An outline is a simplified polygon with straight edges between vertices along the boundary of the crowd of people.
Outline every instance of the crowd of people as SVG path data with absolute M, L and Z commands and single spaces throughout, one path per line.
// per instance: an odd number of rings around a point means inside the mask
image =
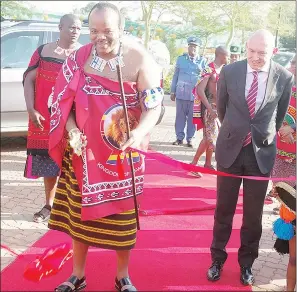
M 130 172 L 129 160 L 122 159 L 123 168 L 127 171 L 119 175 L 117 163 L 122 153 L 130 148 L 148 150 L 149 134 L 159 120 L 162 112 L 163 90 L 160 86 L 160 69 L 150 54 L 139 44 L 132 44 L 123 40 L 124 20 L 116 5 L 101 1 L 93 7 L 89 13 L 90 44 L 80 47 L 78 41 L 82 22 L 74 15 L 68 14 L 62 17 L 59 24 L 60 36 L 59 41 L 40 46 L 34 53 L 24 76 L 24 91 L 29 117 L 29 125 L 25 177 L 30 178 L 44 177 L 45 206 L 32 217 L 35 222 L 49 221 L 48 228 L 67 233 L 73 240 L 73 270 L 71 276 L 54 290 L 62 292 L 79 291 L 86 287 L 85 266 L 89 246 L 115 250 L 117 255 L 117 270 L 114 287 L 119 291 L 137 291 L 130 278 L 128 270 L 130 253 L 136 244 L 137 222 L 137 213 L 131 193 L 133 180 L 137 180 L 137 196 L 143 191 L 144 157 L 140 155 L 133 157 L 134 177 Z M 199 53 L 200 40 L 195 37 L 188 37 L 188 52 L 178 57 L 171 87 L 171 100 L 176 102 L 176 118 L 175 122 L 176 140 L 173 144 L 180 147 L 186 137 L 187 147 L 193 147 L 192 143 L 196 130 L 203 129 L 203 138 L 191 163 L 197 165 L 202 154 L 206 153 L 205 168 L 215 169 L 212 163 L 214 152 L 218 170 L 234 175 L 267 177 L 267 180 L 253 180 L 221 176 L 217 176 L 217 200 L 211 248 L 212 265 L 207 272 L 207 278 L 211 281 L 219 280 L 224 263 L 227 258 L 226 246 L 232 231 L 232 223 L 241 183 L 244 191 L 243 220 L 238 260 L 240 267 L 240 279 L 243 285 L 253 285 L 252 265 L 258 255 L 262 226 L 263 205 L 270 175 L 281 176 L 295 175 L 296 151 L 282 146 L 294 145 L 296 136 L 295 122 L 288 117 L 288 105 L 296 110 L 293 74 L 271 60 L 274 53 L 274 39 L 271 33 L 265 30 L 258 30 L 249 37 L 246 47 L 247 59 L 240 60 L 241 48 L 235 45 L 228 49 L 222 46 L 216 48 L 214 62 L 208 63 Z M 296 279 L 293 275 L 295 260 L 294 235 L 290 240 L 290 260 L 288 276 L 288 289 L 294 289 Z M 123 106 L 121 89 L 124 90 L 128 111 Z M 130 135 L 125 123 L 125 114 L 129 119 Z M 202 173 L 192 172 L 198 178 L 202 178 Z M 273 192 L 278 197 L 276 183 Z M 108 181 L 110 188 L 103 187 Z

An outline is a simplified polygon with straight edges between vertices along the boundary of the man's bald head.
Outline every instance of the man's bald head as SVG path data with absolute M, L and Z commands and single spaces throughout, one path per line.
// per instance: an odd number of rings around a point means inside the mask
M 59 25 L 60 33 L 60 40 L 62 40 L 68 43 L 73 43 L 77 41 L 80 35 L 80 32 L 82 24 L 78 16 L 77 16 L 73 14 L 65 14 L 65 15 L 61 17 Z
M 266 46 L 273 49 L 275 41 L 275 39 L 271 32 L 267 30 L 263 29 L 259 29 L 261 30 L 258 30 L 251 35 L 248 40 L 247 43 L 252 42 L 260 42 L 264 44 Z
M 215 50 L 215 56 L 217 56 L 221 54 L 226 55 L 228 55 L 228 49 L 227 51 L 226 47 L 222 46 L 218 46 Z
M 80 21 L 79 17 L 73 14 L 66 14 L 62 16 L 60 20 L 59 26 L 62 26 L 66 24 L 66 25 L 70 23 L 74 23 L 75 22 Z
M 215 51 L 215 56 L 216 62 L 219 62 L 221 64 L 227 64 L 229 55 L 229 51 L 225 48 L 227 47 L 222 46 L 218 46 Z
M 253 69 L 258 71 L 271 61 L 270 60 L 275 52 L 274 45 L 274 41 L 275 39 L 273 35 L 268 30 L 263 29 L 259 30 L 258 30 L 251 35 L 247 41 L 246 45 L 247 53 L 247 57 L 248 63 L 251 67 Z

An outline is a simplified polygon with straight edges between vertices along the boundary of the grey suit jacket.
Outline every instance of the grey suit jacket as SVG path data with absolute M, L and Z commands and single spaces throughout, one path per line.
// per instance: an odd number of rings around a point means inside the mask
M 251 131 L 252 135 L 252 141 L 255 154 L 260 171 L 265 175 L 271 171 L 275 161 L 276 151 L 276 133 L 280 129 L 288 107 L 293 83 L 293 78 L 292 74 L 280 65 L 272 61 L 269 72 L 264 100 L 252 120 L 250 116 L 245 96 L 245 89 L 247 69 L 247 60 L 243 60 L 226 66 L 222 69 L 218 83 L 217 100 L 217 106 L 218 116 L 222 124 L 218 137 L 216 145 L 216 157 L 217 163 L 225 168 L 229 168 L 233 164 L 240 152 L 243 146 L 243 142 L 247 134 Z

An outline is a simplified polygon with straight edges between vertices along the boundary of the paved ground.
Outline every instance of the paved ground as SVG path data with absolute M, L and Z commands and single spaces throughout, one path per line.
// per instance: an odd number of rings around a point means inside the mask
M 26 142 L 24 138 L 1 138 L 1 145 L 1 242 L 17 252 L 21 252 L 25 250 L 43 235 L 47 230 L 46 224 L 37 224 L 32 221 L 32 214 L 41 208 L 44 203 L 42 180 L 27 180 L 23 178 L 23 171 L 25 163 L 25 144 Z M 285 276 L 288 257 L 281 257 L 272 249 L 274 242 L 274 238 L 271 230 L 272 222 L 277 218 L 271 211 L 275 204 L 265 206 L 263 218 L 263 234 L 260 246 L 260 255 L 253 267 L 254 272 L 256 276 L 256 281 L 253 291 L 282 291 L 285 284 Z M 175 109 L 172 102 L 168 100 L 166 101 L 167 107 L 165 116 L 161 125 L 157 126 L 152 134 L 151 144 L 155 149 L 176 159 L 190 162 L 194 154 L 195 150 L 184 147 L 171 146 L 171 142 L 175 140 L 173 123 L 174 124 Z M 8 251 L 1 249 L 1 270 L 13 261 L 14 257 Z M 201 138 L 200 132 L 195 139 L 194 149 L 196 149 Z M 200 163 L 203 164 L 205 156 Z

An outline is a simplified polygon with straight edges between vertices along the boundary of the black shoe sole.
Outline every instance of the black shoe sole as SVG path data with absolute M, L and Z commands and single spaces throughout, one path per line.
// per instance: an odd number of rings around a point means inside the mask
M 119 292 L 121 292 L 121 287 L 119 287 L 115 282 L 115 289 Z M 136 291 L 138 290 L 134 287 L 136 286 L 131 285 L 132 288 L 133 286 L 136 290 Z
M 208 276 L 208 272 L 207 275 L 207 279 L 212 282 L 216 282 L 216 281 L 220 280 L 222 271 L 223 271 L 223 268 L 221 268 L 220 272 L 220 276 L 218 278 L 214 279 L 213 279 Z
M 86 283 L 84 283 L 82 284 L 74 290 L 73 289 L 74 292 L 84 290 L 82 289 L 86 288 L 87 284 L 86 286 Z M 57 289 L 56 287 L 54 291 L 62 291 L 62 289 L 59 289 L 57 286 Z
M 220 280 L 221 276 L 221 274 L 218 278 L 214 279 L 209 277 L 207 273 L 207 279 L 212 282 L 216 282 L 216 281 Z M 220 273 L 222 273 L 222 269 L 221 268 Z
M 242 285 L 246 286 L 250 286 L 254 285 L 255 281 L 254 279 L 252 282 L 253 283 L 248 283 L 244 281 L 240 278 L 240 281 Z
M 216 281 L 220 280 L 221 277 L 215 278 L 217 279 L 213 279 L 209 277 L 208 278 L 208 274 L 207 277 L 208 281 L 212 282 L 216 282 Z

